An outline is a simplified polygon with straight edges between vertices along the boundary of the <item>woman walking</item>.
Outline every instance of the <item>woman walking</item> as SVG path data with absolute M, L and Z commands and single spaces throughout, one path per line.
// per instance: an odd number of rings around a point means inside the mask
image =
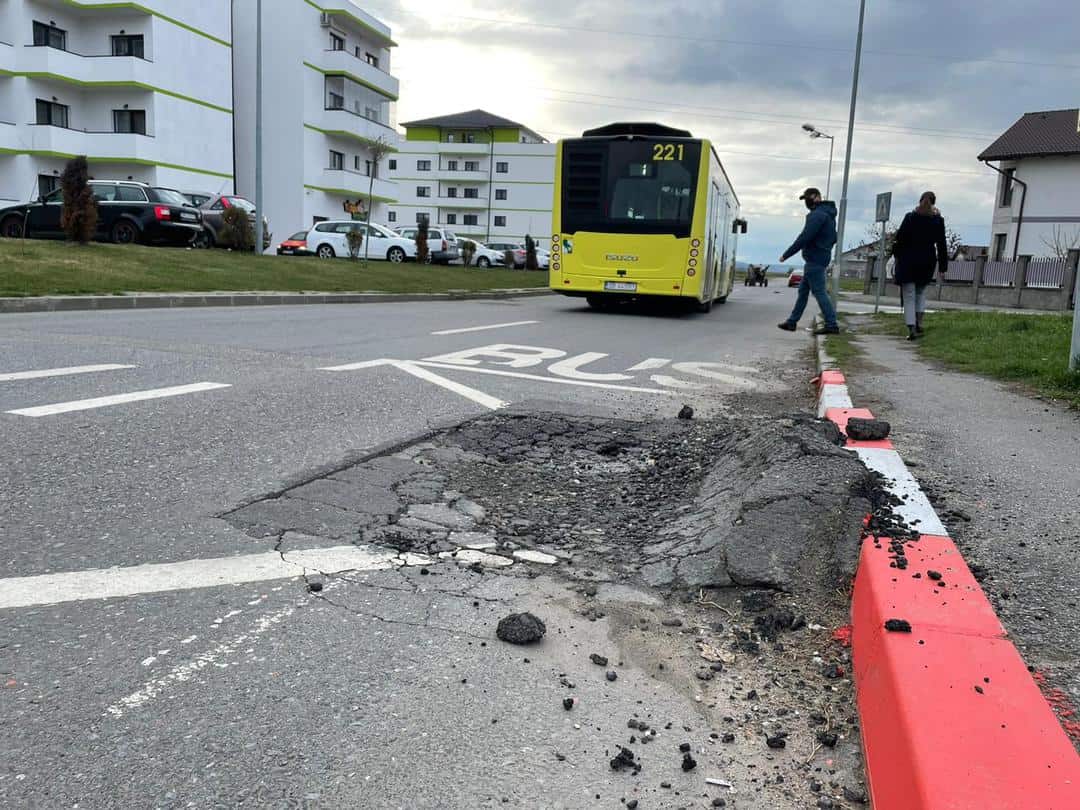
M 896 236 L 893 249 L 895 260 L 895 281 L 901 288 L 904 307 L 905 321 L 909 331 L 908 340 L 915 340 L 923 334 L 923 319 L 926 307 L 926 288 L 933 280 L 935 268 L 944 276 L 948 268 L 949 260 L 944 219 L 936 207 L 936 195 L 928 190 L 922 196 L 915 210 L 906 214 Z

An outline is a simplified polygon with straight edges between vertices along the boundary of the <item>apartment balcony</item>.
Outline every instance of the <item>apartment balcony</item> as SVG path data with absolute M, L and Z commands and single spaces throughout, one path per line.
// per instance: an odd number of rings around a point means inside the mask
M 17 136 L 17 128 L 13 122 L 0 120 L 0 153 L 6 151 L 16 151 L 20 149 L 20 140 Z
M 125 83 L 139 82 L 154 85 L 154 66 L 152 62 L 134 56 L 85 55 L 46 46 L 25 46 L 21 49 L 19 71 L 40 74 L 51 74 L 63 79 L 70 79 L 78 82 Z M 4 56 L 0 52 L 0 61 Z
M 91 160 L 114 159 L 118 161 L 138 160 L 156 162 L 159 158 L 159 149 L 154 137 L 135 133 L 89 132 L 46 125 L 30 125 L 23 130 L 22 149 L 57 153 L 61 155 L 87 155 Z M 4 127 L 0 127 L 0 140 L 4 137 Z
M 352 79 L 390 100 L 397 101 L 399 94 L 399 80 L 388 73 L 369 64 L 366 60 L 355 56 L 353 52 L 346 50 L 327 50 L 319 54 L 317 66 L 324 73 L 349 75 Z
M 490 179 L 488 171 L 484 170 L 478 171 L 466 171 L 442 169 L 434 174 L 439 180 L 448 183 L 467 183 L 472 184 L 487 183 Z
M 432 143 L 428 142 L 423 144 L 425 149 L 431 148 L 431 152 L 436 152 L 441 155 L 487 155 L 491 150 L 491 144 L 483 143 L 448 143 L 444 142 Z
M 447 197 L 442 196 L 435 199 L 439 208 L 446 209 L 479 210 L 486 210 L 488 207 L 488 201 L 486 195 L 481 198 Z
M 314 125 L 325 132 L 350 137 L 364 141 L 374 141 L 381 138 L 392 145 L 396 145 L 399 138 L 395 130 L 388 126 L 343 107 L 339 108 L 328 107 L 316 112 Z
M 15 71 L 15 49 L 14 45 L 5 41 L 0 41 L 0 72 L 5 71 Z
M 320 190 L 347 196 L 368 197 L 370 179 L 368 175 L 351 170 L 326 168 L 320 171 L 314 181 L 310 181 L 310 185 Z M 376 178 L 371 189 L 372 196 L 385 200 L 396 201 L 398 196 L 396 184 L 384 179 Z

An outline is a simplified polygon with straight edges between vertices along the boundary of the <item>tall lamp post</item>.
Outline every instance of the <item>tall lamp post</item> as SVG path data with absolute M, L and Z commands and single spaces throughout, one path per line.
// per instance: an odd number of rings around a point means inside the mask
M 256 63 L 255 136 L 255 192 L 256 214 L 254 255 L 259 256 L 263 255 L 264 224 L 263 225 L 264 207 L 263 191 L 262 138 L 261 128 L 262 124 L 262 0 L 256 0 Z
M 831 187 L 831 178 L 833 165 L 833 161 L 835 140 L 834 136 L 829 135 L 819 130 L 813 125 L 809 123 L 804 123 L 801 128 L 807 132 L 812 139 L 828 138 L 830 142 L 830 150 L 826 192 L 825 193 L 825 199 L 829 199 Z

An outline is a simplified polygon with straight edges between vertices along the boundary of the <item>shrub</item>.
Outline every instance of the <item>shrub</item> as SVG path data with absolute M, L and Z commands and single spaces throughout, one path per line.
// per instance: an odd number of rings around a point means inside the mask
M 526 253 L 526 270 L 534 271 L 539 269 L 536 252 L 536 244 L 530 235 L 526 235 L 525 241 Z
M 221 232 L 221 239 L 223 243 L 230 246 L 234 249 L 244 251 L 253 251 L 255 246 L 254 231 L 249 216 L 246 211 L 237 206 L 229 206 L 222 215 L 223 225 Z
M 359 228 L 355 228 L 347 232 L 347 240 L 349 255 L 351 259 L 358 259 L 362 247 L 364 242 L 364 236 L 362 232 Z
M 419 224 L 415 238 L 417 253 L 417 263 L 426 264 L 430 258 L 430 253 L 428 243 L 428 237 L 429 227 L 427 222 L 424 221 Z
M 88 164 L 85 156 L 78 156 L 68 162 L 61 177 L 61 184 L 63 191 L 63 203 L 61 217 L 61 225 L 70 241 L 85 245 L 93 238 L 96 229 L 98 217 L 97 203 L 88 184 Z

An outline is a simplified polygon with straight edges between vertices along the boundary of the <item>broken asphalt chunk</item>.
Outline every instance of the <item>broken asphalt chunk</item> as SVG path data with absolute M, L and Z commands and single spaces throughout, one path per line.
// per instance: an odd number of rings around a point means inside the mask
M 531 613 L 526 612 L 508 615 L 499 621 L 496 632 L 497 638 L 508 643 L 522 645 L 531 644 L 540 641 L 546 632 L 546 627 L 543 621 Z
M 886 439 L 890 435 L 891 427 L 889 422 L 878 419 L 868 419 L 852 417 L 848 421 L 846 431 L 849 438 L 859 441 L 878 441 Z
M 592 663 L 598 666 L 605 667 L 608 665 L 608 660 L 606 657 L 602 656 L 597 653 L 590 654 L 590 659 Z

